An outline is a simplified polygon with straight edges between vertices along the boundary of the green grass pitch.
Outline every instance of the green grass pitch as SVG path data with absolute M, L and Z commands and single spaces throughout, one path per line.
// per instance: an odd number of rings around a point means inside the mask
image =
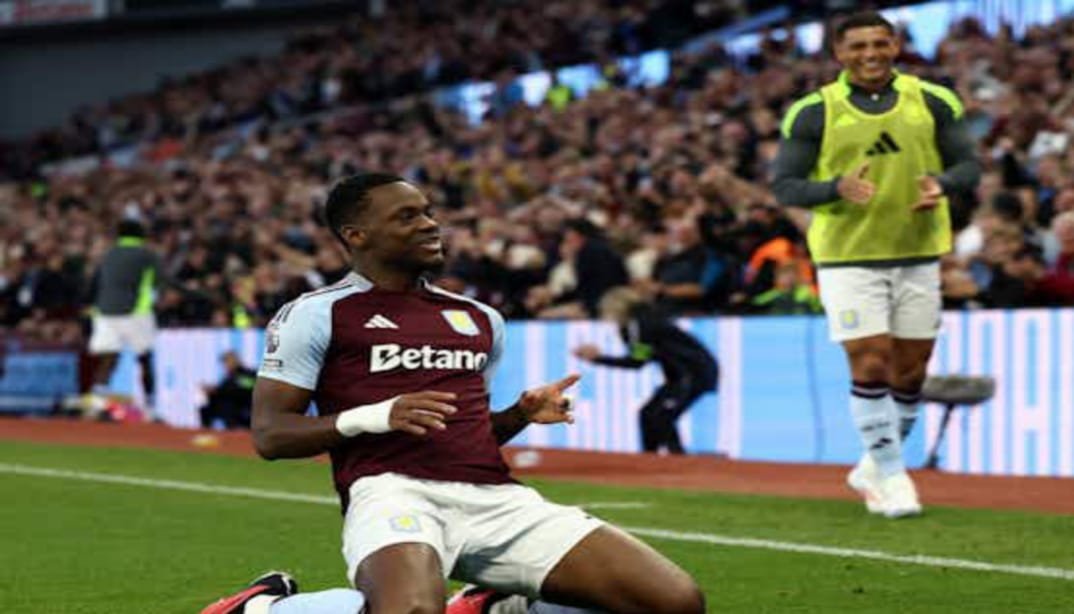
M 0 611 L 23 613 L 191 613 L 268 569 L 289 569 L 306 591 L 345 585 L 338 506 L 319 501 L 281 501 L 237 495 L 25 474 L 12 465 L 328 496 L 332 495 L 327 465 L 310 462 L 275 462 L 203 454 L 53 446 L 0 441 Z M 622 526 L 638 529 L 647 541 L 689 570 L 703 587 L 711 612 L 1074 612 L 1074 517 L 1033 513 L 929 507 L 924 517 L 895 522 L 868 516 L 858 503 L 627 488 L 533 481 L 548 498 L 565 503 L 626 502 L 645 506 L 595 509 L 593 513 Z M 711 543 L 708 537 L 750 538 L 823 547 L 876 551 L 891 555 L 925 555 L 987 564 L 1047 568 L 1037 574 L 906 562 Z M 671 531 L 666 537 L 652 537 L 655 530 Z

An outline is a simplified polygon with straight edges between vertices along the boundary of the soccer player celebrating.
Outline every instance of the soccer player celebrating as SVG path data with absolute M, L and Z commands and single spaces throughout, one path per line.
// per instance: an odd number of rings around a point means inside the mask
M 963 107 L 954 92 L 892 68 L 901 48 L 894 26 L 877 13 L 859 13 L 848 18 L 835 29 L 834 54 L 844 68 L 838 79 L 794 103 L 784 118 L 773 188 L 778 199 L 787 206 L 813 207 L 808 243 L 819 270 L 818 279 L 832 339 L 843 344 L 852 374 L 850 411 L 866 453 L 848 476 L 848 484 L 864 495 L 869 511 L 895 517 L 919 514 L 922 509 L 902 458 L 901 441 L 913 427 L 928 362 L 940 323 L 941 300 L 938 258 L 951 249 L 951 231 L 946 194 L 973 189 L 980 173 L 971 142 L 962 124 Z
M 424 194 L 394 174 L 365 174 L 343 180 L 332 189 L 326 204 L 326 222 L 349 252 L 353 271 L 338 284 L 307 294 L 282 308 L 268 327 L 266 348 L 254 392 L 253 436 L 257 450 L 264 458 L 301 458 L 329 452 L 344 513 L 343 551 L 354 588 L 299 595 L 291 578 L 277 572 L 256 580 L 249 588 L 209 606 L 204 612 L 371 612 L 442 612 L 445 607 L 445 577 L 552 602 L 622 613 L 703 613 L 704 598 L 688 574 L 644 543 L 574 508 L 554 504 L 512 479 L 498 448 L 530 423 L 571 422 L 563 392 L 577 381 L 578 375 L 526 392 L 509 409 L 490 414 L 488 382 L 504 348 L 503 318 L 488 305 L 439 289 L 422 278 L 444 263 L 439 228 Z M 311 401 L 316 401 L 318 416 L 305 415 Z

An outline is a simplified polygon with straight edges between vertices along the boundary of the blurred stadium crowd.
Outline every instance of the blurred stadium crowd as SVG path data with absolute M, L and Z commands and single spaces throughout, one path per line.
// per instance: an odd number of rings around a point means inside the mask
M 278 57 L 254 59 L 167 83 L 158 91 L 82 110 L 61 129 L 6 147 L 1 155 L 11 180 L 0 187 L 0 324 L 32 337 L 77 342 L 89 277 L 122 219 L 140 219 L 165 262 L 168 279 L 156 305 L 161 326 L 260 325 L 297 294 L 331 283 L 347 271 L 342 253 L 316 213 L 334 179 L 365 169 L 397 171 L 425 187 L 440 212 L 449 258 L 440 283 L 495 305 L 509 318 L 589 318 L 605 289 L 630 282 L 677 314 L 736 313 L 807 313 L 819 310 L 803 235 L 809 213 L 779 207 L 766 187 L 779 140 L 779 119 L 791 102 L 837 75 L 834 61 L 802 54 L 791 30 L 767 31 L 756 54 L 734 58 L 718 46 L 673 56 L 671 78 L 661 87 L 632 88 L 608 58 L 675 41 L 730 19 L 715 1 L 705 20 L 689 21 L 661 9 L 662 2 L 534 2 L 539 20 L 522 5 L 492 10 L 487 18 L 460 18 L 456 2 L 439 3 L 452 21 L 405 13 L 374 26 L 355 23 L 298 37 Z M 932 63 L 924 60 L 907 40 L 902 65 L 960 93 L 985 172 L 977 192 L 952 199 L 957 247 L 943 262 L 943 292 L 948 307 L 1074 306 L 1074 88 L 1074 19 L 1032 29 L 1019 41 L 1004 30 L 994 37 L 968 19 L 953 26 Z M 554 86 L 542 107 L 525 106 L 511 81 L 515 74 L 585 60 L 606 65 L 602 87 L 577 101 L 563 86 Z M 422 92 L 435 85 L 471 78 L 496 79 L 489 112 L 478 125 L 432 104 Z M 81 174 L 41 174 L 43 163 L 136 141 L 141 163 L 132 168 L 100 167 Z M 257 118 L 253 131 L 234 127 Z
M 690 3 L 682 0 L 569 0 L 505 2 L 501 0 L 438 0 L 434 2 L 399 3 L 376 20 L 357 15 L 337 28 L 306 31 L 289 41 L 278 57 L 245 58 L 210 71 L 166 80 L 156 91 L 97 104 L 88 104 L 57 129 L 40 134 L 9 162 L 24 172 L 40 163 L 104 150 L 142 140 L 210 133 L 243 121 L 262 118 L 268 121 L 312 113 L 335 106 L 389 100 L 468 80 L 503 80 L 528 72 L 634 54 L 651 48 L 675 46 L 693 35 L 727 24 L 735 13 L 725 1 Z

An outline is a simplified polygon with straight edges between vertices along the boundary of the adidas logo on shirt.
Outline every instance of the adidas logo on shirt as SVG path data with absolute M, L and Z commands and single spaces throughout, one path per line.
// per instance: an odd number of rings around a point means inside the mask
M 380 329 L 397 329 L 400 327 L 389 319 L 379 314 L 375 314 L 364 324 L 364 328 L 369 329 L 377 328 Z
M 872 156 L 893 153 L 898 153 L 902 150 L 888 132 L 884 131 L 873 146 L 866 152 L 866 156 Z

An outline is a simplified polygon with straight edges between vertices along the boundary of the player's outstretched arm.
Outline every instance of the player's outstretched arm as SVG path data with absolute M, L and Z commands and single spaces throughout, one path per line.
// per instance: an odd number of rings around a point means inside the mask
M 638 347 L 630 347 L 630 354 L 623 356 L 607 356 L 602 354 L 597 346 L 590 344 L 584 344 L 574 349 L 573 354 L 578 358 L 585 361 L 604 366 L 637 369 L 645 365 L 651 357 L 651 347 L 644 344 L 637 344 Z
M 311 457 L 323 453 L 338 445 L 348 438 L 364 433 L 386 433 L 390 431 L 401 431 L 420 437 L 432 430 L 445 430 L 445 417 L 456 412 L 457 408 L 450 404 L 457 396 L 453 393 L 434 391 L 422 391 L 398 396 L 377 403 L 350 408 L 337 414 L 325 416 L 305 416 L 312 396 L 312 391 L 270 378 L 259 378 L 254 388 L 252 428 L 255 447 L 258 453 L 266 459 Z
M 493 413 L 491 417 L 494 434 L 499 444 L 503 445 L 520 432 L 531 423 L 545 424 L 566 423 L 574 423 L 570 398 L 563 393 L 580 380 L 581 376 L 575 373 L 551 384 L 525 391 L 514 405 L 505 410 Z

